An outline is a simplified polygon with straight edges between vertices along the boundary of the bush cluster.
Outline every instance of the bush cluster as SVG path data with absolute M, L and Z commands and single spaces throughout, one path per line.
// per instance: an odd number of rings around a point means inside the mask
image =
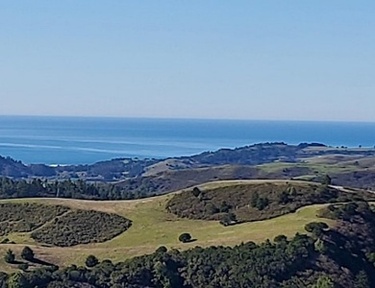
M 172 213 L 180 217 L 195 219 L 217 220 L 225 226 L 243 222 L 263 220 L 275 217 L 295 211 L 299 208 L 307 205 L 334 202 L 343 202 L 358 198 L 364 199 L 367 195 L 362 195 L 340 191 L 324 184 L 286 182 L 283 183 L 240 184 L 201 191 L 195 187 L 192 191 L 187 191 L 174 195 L 172 199 L 167 203 L 167 210 Z
M 70 210 L 68 207 L 57 205 L 46 205 L 34 203 L 0 203 L 0 236 L 4 236 L 10 233 L 17 232 L 29 232 L 34 230 L 40 227 L 46 223 Z
M 56 219 L 31 234 L 32 238 L 39 242 L 63 247 L 91 243 L 104 242 L 111 239 L 127 230 L 131 225 L 131 221 L 116 214 L 113 214 L 90 210 L 74 210 Z

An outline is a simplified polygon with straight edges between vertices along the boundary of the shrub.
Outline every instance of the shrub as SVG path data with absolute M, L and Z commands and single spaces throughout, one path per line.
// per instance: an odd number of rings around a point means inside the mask
M 322 222 L 312 222 L 305 225 L 305 230 L 308 232 L 312 233 L 315 237 L 319 237 L 323 234 L 324 230 L 329 228 L 329 227 L 326 223 Z
M 219 209 L 220 209 L 220 212 L 227 213 L 229 212 L 232 207 L 229 205 L 228 204 L 226 201 L 222 201 L 222 202 Z
M 192 239 L 191 235 L 188 233 L 182 233 L 179 237 L 179 241 L 183 243 L 187 243 L 191 241 Z
M 224 226 L 232 225 L 237 223 L 236 215 L 233 213 L 228 213 L 224 214 L 224 215 L 220 221 L 220 225 L 221 224 Z
M 201 193 L 200 189 L 198 187 L 194 187 L 192 191 L 192 194 L 196 197 L 198 197 Z
M 24 272 L 28 270 L 29 266 L 29 264 L 27 263 L 22 263 L 18 265 L 18 268 L 23 271 L 24 271 Z
M 30 261 L 34 260 L 34 253 L 32 249 L 30 247 L 26 246 L 25 246 L 22 251 L 21 254 L 21 258 L 26 260 Z
M 65 213 L 70 210 L 69 208 L 64 206 L 58 205 L 46 205 L 34 203 L 0 203 L 0 236 L 4 236 L 14 232 L 30 232 L 42 226 L 52 219 Z
M 89 255 L 86 259 L 85 263 L 87 267 L 93 267 L 97 265 L 98 263 L 99 265 L 99 260 L 93 255 Z
M 318 238 L 316 242 L 314 244 L 315 250 L 322 254 L 324 254 L 328 251 L 328 247 L 326 245 L 324 241 Z
M 7 263 L 14 263 L 15 259 L 15 255 L 12 250 L 8 249 L 4 257 L 4 261 Z
M 210 189 L 202 190 L 199 196 L 195 197 L 191 191 L 187 191 L 174 195 L 168 202 L 166 207 L 168 211 L 180 217 L 194 219 L 221 221 L 225 213 L 231 213 L 235 214 L 238 223 L 263 220 L 275 217 L 295 211 L 301 207 L 313 204 L 320 204 L 330 202 L 347 202 L 355 197 L 355 193 L 341 191 L 326 185 L 319 184 L 292 182 L 294 183 L 281 183 L 238 184 L 234 185 L 222 186 Z M 373 194 L 367 193 L 361 193 L 356 196 L 368 201 L 374 198 Z M 223 225 L 230 222 L 223 221 Z
M 315 285 L 313 285 L 313 288 L 334 288 L 335 286 L 333 281 L 327 276 L 322 276 L 320 277 L 319 277 Z
M 52 223 L 51 222 L 31 234 L 32 238 L 39 242 L 63 247 L 92 243 L 105 242 L 124 232 L 131 226 L 132 222 L 125 218 L 116 214 L 102 212 L 90 210 L 77 210 L 65 214 L 59 218 L 56 222 Z
M 287 191 L 290 196 L 297 196 L 297 191 L 295 187 L 291 186 L 289 187 L 288 187 Z
M 166 247 L 165 246 L 161 246 L 157 248 L 155 252 L 156 253 L 162 253 L 160 254 L 165 253 L 168 251 Z
M 259 200 L 259 195 L 257 191 L 256 191 L 252 193 L 251 196 L 251 202 L 250 200 L 251 207 L 255 207 L 257 206 L 258 198 Z
M 269 204 L 269 199 L 266 197 L 261 197 L 257 199 L 256 207 L 258 210 L 262 210 L 266 208 Z
M 275 243 L 287 242 L 287 237 L 284 235 L 279 235 L 275 237 L 274 240 Z
M 322 182 L 322 184 L 329 185 L 331 185 L 332 181 L 331 177 L 330 176 L 326 174 L 323 179 Z
M 278 199 L 279 197 L 278 202 L 280 204 L 288 204 L 286 203 L 290 202 L 289 193 L 287 191 L 283 191 L 280 195 L 279 193 Z

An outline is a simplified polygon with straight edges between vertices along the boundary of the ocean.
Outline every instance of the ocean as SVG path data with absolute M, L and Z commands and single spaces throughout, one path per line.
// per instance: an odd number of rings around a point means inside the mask
M 66 117 L 0 116 L 0 155 L 8 156 L 26 163 L 44 163 L 49 165 L 62 164 L 89 164 L 94 162 L 116 158 L 163 158 L 195 154 L 207 151 L 214 151 L 221 148 L 233 148 L 263 142 L 284 142 L 290 144 L 297 144 L 303 142 L 320 142 L 331 146 L 364 147 L 375 147 L 375 123 L 343 122 L 271 121 L 221 120 L 171 119 L 104 118 Z

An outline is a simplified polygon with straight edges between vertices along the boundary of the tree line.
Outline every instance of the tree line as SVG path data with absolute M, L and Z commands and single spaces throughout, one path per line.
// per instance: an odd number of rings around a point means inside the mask
M 153 196 L 152 192 L 146 192 L 141 190 L 137 191 L 129 191 L 117 185 L 108 183 L 92 183 L 82 180 L 76 180 L 50 181 L 38 179 L 37 178 L 30 180 L 15 180 L 5 177 L 0 177 L 0 198 L 6 199 L 13 198 L 51 197 L 81 199 L 104 200 L 126 200 L 135 199 Z

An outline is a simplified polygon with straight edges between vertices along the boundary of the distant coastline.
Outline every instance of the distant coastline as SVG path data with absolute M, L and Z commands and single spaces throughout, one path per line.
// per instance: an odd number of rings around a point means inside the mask
M 7 156 L 20 160 L 25 163 L 43 163 L 48 165 L 85 164 L 116 158 L 164 158 L 191 155 L 207 151 L 214 151 L 221 148 L 234 148 L 264 142 L 284 142 L 290 144 L 297 144 L 303 142 L 315 142 L 324 143 L 329 146 L 366 147 L 372 148 L 375 144 L 375 123 L 363 122 L 338 122 L 247 120 L 219 120 L 185 119 L 120 118 L 106 117 L 4 116 L 0 116 L 0 155 Z

